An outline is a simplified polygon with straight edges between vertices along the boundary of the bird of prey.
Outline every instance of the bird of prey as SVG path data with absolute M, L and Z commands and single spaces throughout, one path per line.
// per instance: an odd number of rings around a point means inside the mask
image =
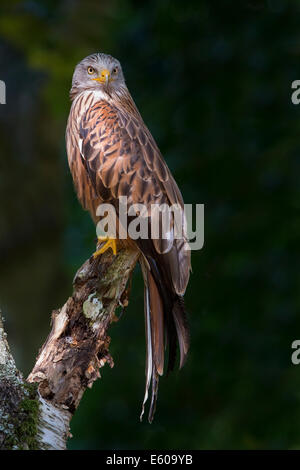
M 102 53 L 95 53 L 85 58 L 76 66 L 73 76 L 70 96 L 72 103 L 66 131 L 66 144 L 69 164 L 78 197 L 84 209 L 89 210 L 95 223 L 97 219 L 96 211 L 99 204 L 110 203 L 118 210 L 118 201 L 121 196 L 126 196 L 129 204 L 144 204 L 149 211 L 152 204 L 178 205 L 184 207 L 182 195 L 150 132 L 146 126 L 127 88 L 119 60 Z M 156 238 L 122 240 L 122 246 L 134 247 L 140 254 L 140 262 L 144 279 L 144 305 L 146 332 L 146 380 L 144 400 L 141 417 L 147 400 L 150 384 L 152 388 L 148 419 L 151 423 L 155 412 L 158 387 L 158 379 L 164 372 L 166 350 L 168 350 L 168 372 L 174 368 L 177 346 L 179 345 L 181 369 L 186 359 L 189 347 L 189 331 L 184 307 L 183 298 L 188 282 L 191 268 L 190 257 L 186 237 L 178 238 L 174 237 L 174 220 L 168 233 Z M 109 238 L 98 253 L 111 247 L 115 255 L 118 248 L 118 236 L 114 239 Z M 166 251 L 166 240 L 169 247 Z

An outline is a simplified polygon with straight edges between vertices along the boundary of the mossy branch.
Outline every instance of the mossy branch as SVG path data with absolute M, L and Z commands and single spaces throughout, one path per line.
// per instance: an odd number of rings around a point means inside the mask
M 37 437 L 38 427 L 38 415 L 39 407 L 37 397 L 37 387 L 31 384 L 26 383 L 22 375 L 17 369 L 6 338 L 1 311 L 0 313 L 0 449 L 14 449 L 18 450 L 37 449 L 38 447 Z

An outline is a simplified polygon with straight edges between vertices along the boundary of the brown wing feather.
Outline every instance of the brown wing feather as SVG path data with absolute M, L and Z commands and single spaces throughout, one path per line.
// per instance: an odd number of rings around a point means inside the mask
M 145 204 L 148 208 L 150 213 L 151 204 L 178 204 L 183 208 L 183 200 L 177 185 L 159 151 L 153 138 L 141 119 L 104 101 L 100 101 L 90 108 L 81 120 L 79 130 L 82 141 L 82 153 L 85 165 L 96 195 L 104 200 L 110 199 L 115 202 L 120 196 L 127 196 L 129 205 L 137 203 Z M 168 265 L 174 290 L 179 294 L 183 294 L 188 281 L 190 268 L 190 252 L 184 249 L 184 241 L 175 239 L 172 250 L 163 259 Z M 151 241 L 159 255 L 165 250 L 165 240 L 160 239 Z
M 86 103 L 83 102 L 84 97 L 80 97 L 75 107 L 72 107 L 69 117 L 66 132 L 66 142 L 68 161 L 74 184 L 78 198 L 84 209 L 90 211 L 93 219 L 95 222 L 95 214 L 98 206 L 102 199 L 98 196 L 94 186 L 90 184 L 90 178 L 86 164 L 81 154 L 77 136 L 79 133 L 77 122 L 77 112 L 83 104 L 88 105 L 90 100 Z

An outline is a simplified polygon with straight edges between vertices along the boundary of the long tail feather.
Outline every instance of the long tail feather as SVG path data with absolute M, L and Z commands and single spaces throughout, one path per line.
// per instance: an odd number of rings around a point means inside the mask
M 163 304 L 158 289 L 151 273 L 145 263 L 141 262 L 141 265 L 145 284 L 144 293 L 145 326 L 146 332 L 146 369 L 145 367 L 146 378 L 144 398 L 140 418 L 142 420 L 145 409 L 145 405 L 148 399 L 150 385 L 152 380 L 151 402 L 147 421 L 152 422 L 155 411 L 158 389 L 158 377 L 163 374 L 164 362 L 164 317 Z
M 152 275 L 148 270 L 148 281 L 150 301 L 151 332 L 152 343 L 153 357 L 155 368 L 159 376 L 163 374 L 164 364 L 164 311 L 162 301 L 159 292 Z
M 184 308 L 183 298 L 168 289 L 160 275 L 154 260 L 147 261 L 142 259 L 141 264 L 144 280 L 144 306 L 146 338 L 146 364 L 145 371 L 146 379 L 144 397 L 140 418 L 141 422 L 145 411 L 145 406 L 149 396 L 149 390 L 151 384 L 151 400 L 148 417 L 148 421 L 151 423 L 155 413 L 158 391 L 159 376 L 163 374 L 165 350 L 168 344 L 168 373 L 173 369 L 175 364 L 177 344 L 179 344 L 180 358 L 180 368 L 182 367 L 186 359 L 189 347 L 189 332 L 186 314 Z
M 186 360 L 190 344 L 190 337 L 188 325 L 187 318 L 184 306 L 184 302 L 182 297 L 177 297 L 173 307 L 173 311 L 172 311 L 176 329 L 179 346 L 180 354 L 180 368 L 182 368 Z
M 152 394 L 150 407 L 149 411 L 148 418 L 149 423 L 152 423 L 154 416 L 156 408 L 158 393 L 159 376 L 154 365 L 152 375 Z
M 153 370 L 152 342 L 151 335 L 151 326 L 150 307 L 149 290 L 147 280 L 144 275 L 145 284 L 144 293 L 144 301 L 145 319 L 146 353 L 146 367 L 145 371 L 146 375 L 145 390 L 141 413 L 140 417 L 140 421 L 142 421 L 145 409 L 145 405 L 148 399 L 149 388 L 150 386 Z M 144 274 L 144 269 L 142 273 Z

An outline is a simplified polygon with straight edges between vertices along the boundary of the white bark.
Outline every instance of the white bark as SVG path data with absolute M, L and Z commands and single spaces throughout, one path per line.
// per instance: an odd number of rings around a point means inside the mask
M 54 406 L 40 396 L 39 399 L 40 407 L 40 411 L 37 437 L 39 442 L 39 448 L 42 450 L 66 450 L 66 443 L 69 436 L 69 425 L 71 418 L 71 414 L 66 410 L 60 409 Z

